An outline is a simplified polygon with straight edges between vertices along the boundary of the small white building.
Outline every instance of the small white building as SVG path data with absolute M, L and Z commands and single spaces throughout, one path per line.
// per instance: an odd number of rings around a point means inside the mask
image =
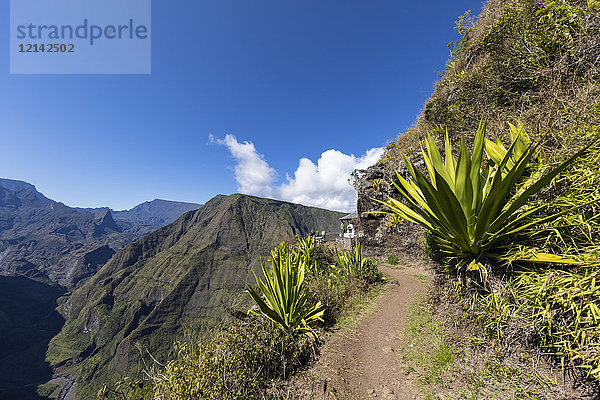
M 344 250 L 351 250 L 352 246 L 352 241 L 355 237 L 355 228 L 351 221 L 359 216 L 357 212 L 346 215 L 340 218 L 341 223 L 340 226 L 340 237 L 339 242 L 344 244 Z
M 343 231 L 343 237 L 348 238 L 354 238 L 355 236 L 355 228 L 351 221 L 353 219 L 358 217 L 358 213 L 354 212 L 354 213 L 349 214 L 340 218 L 341 223 L 344 227 Z

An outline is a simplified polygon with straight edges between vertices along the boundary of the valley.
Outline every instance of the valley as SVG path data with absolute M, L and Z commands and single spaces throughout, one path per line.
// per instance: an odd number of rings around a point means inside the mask
M 65 320 L 56 310 L 58 302 L 69 296 L 70 291 L 90 277 L 120 249 L 144 235 L 172 222 L 185 212 L 201 207 L 200 204 L 156 200 L 144 203 L 126 211 L 113 211 L 107 208 L 95 209 L 82 209 L 72 208 L 48 198 L 29 183 L 7 179 L 0 180 L 0 397 L 16 399 L 37 399 L 36 385 L 52 380 L 54 369 L 45 359 L 49 341 L 63 328 Z
M 149 355 L 164 362 L 172 355 L 172 343 L 189 335 L 203 335 L 229 319 L 225 307 L 248 308 L 250 298 L 243 292 L 246 284 L 252 282 L 261 262 L 278 243 L 308 234 L 312 230 L 336 231 L 342 213 L 245 195 L 217 196 L 195 211 L 184 211 L 200 205 L 157 200 L 142 204 L 128 211 L 113 211 L 109 209 L 74 209 L 48 199 L 31 186 L 14 181 L 1 187 L 0 211 L 4 222 L 1 232 L 0 284 L 6 289 L 0 291 L 0 329 L 6 348 L 0 361 L 1 382 L 0 393 L 24 399 L 51 398 L 91 398 L 103 384 L 113 382 L 123 375 L 136 375 Z M 144 236 L 138 237 L 153 227 L 159 228 Z

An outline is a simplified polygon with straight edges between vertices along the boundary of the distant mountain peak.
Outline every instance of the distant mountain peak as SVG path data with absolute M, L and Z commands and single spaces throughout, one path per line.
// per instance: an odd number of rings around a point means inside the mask
M 200 208 L 203 205 L 196 203 L 190 203 L 158 199 L 144 202 L 136 206 L 129 210 L 118 211 L 114 211 L 114 216 L 117 221 L 143 221 L 149 224 L 165 225 L 174 222 L 178 217 L 187 212 Z
M 98 213 L 98 219 L 95 225 L 93 236 L 99 236 L 105 234 L 107 229 L 118 232 L 122 232 L 122 230 L 117 224 L 113 218 L 112 214 L 110 210 L 106 210 Z
M 199 204 L 176 202 L 158 199 L 142 204 L 137 210 L 121 212 L 111 210 L 107 207 L 99 208 L 74 208 L 48 198 L 39 192 L 34 185 L 23 181 L 0 178 L 0 275 L 19 275 L 36 273 L 48 280 L 70 288 L 95 273 L 98 268 L 108 260 L 113 252 L 122 248 L 129 243 L 154 231 L 174 221 L 181 215 L 191 210 L 199 208 Z M 85 259 L 87 253 L 90 259 Z
M 15 191 L 25 190 L 33 193 L 37 199 L 43 202 L 54 202 L 45 196 L 37 190 L 35 186 L 31 184 L 24 181 L 16 180 L 5 178 L 0 178 L 0 187 L 8 190 Z

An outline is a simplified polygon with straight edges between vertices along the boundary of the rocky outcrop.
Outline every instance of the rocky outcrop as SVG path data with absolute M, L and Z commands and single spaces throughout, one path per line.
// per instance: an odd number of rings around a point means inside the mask
M 160 228 L 173 222 L 184 213 L 200 208 L 202 204 L 155 199 L 154 200 L 142 203 L 128 210 L 115 211 L 107 207 L 93 208 L 75 208 L 79 211 L 91 213 L 97 215 L 103 215 L 109 210 L 112 217 L 122 231 L 130 233 L 140 238 Z
M 29 183 L 22 181 L 3 178 L 0 178 L 0 188 L 6 189 L 10 191 L 17 192 L 21 191 L 27 195 L 30 200 L 36 200 L 42 202 L 48 203 L 53 201 L 45 196 L 37 190 L 35 186 Z
M 107 246 L 112 249 L 119 249 L 136 238 L 133 234 L 122 231 L 112 217 L 109 210 L 100 215 L 78 211 L 47 198 L 37 191 L 34 186 L 24 182 L 1 179 L 0 184 L 0 276 L 24 276 L 53 282 L 69 288 L 82 279 L 91 276 L 101 265 L 92 263 L 85 266 L 84 260 L 87 254 Z
M 405 221 L 397 225 L 391 225 L 389 215 L 378 213 L 387 209 L 380 201 L 386 201 L 389 197 L 398 198 L 399 193 L 392 182 L 397 181 L 396 172 L 406 179 L 410 178 L 404 162 L 399 162 L 395 171 L 383 163 L 378 163 L 359 173 L 357 208 L 359 219 L 356 223 L 358 227 L 357 234 L 361 243 L 365 246 L 366 254 L 374 256 L 384 256 L 388 254 L 397 254 L 399 249 L 406 255 L 418 255 L 422 253 L 421 232 L 420 228 L 415 224 Z
M 99 237 L 107 234 L 111 232 L 122 232 L 122 229 L 117 224 L 113 218 L 109 209 L 99 214 L 99 218 L 94 224 L 92 236 L 95 237 Z
M 203 205 L 196 203 L 179 202 L 157 199 L 142 203 L 129 210 L 123 211 L 113 211 L 115 219 L 120 221 L 141 222 L 148 224 L 158 224 L 162 226 L 169 224 L 173 222 L 184 213 L 200 208 Z

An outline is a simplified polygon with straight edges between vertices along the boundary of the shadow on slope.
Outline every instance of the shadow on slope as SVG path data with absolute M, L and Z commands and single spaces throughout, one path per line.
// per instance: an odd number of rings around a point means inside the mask
M 18 400 L 41 399 L 46 398 L 36 394 L 36 386 L 40 383 L 49 381 L 52 377 L 52 369 L 45 359 L 46 353 L 50 339 L 58 333 L 64 324 L 64 319 L 55 309 L 57 305 L 57 299 L 66 292 L 62 287 L 49 285 L 20 276 L 21 277 L 0 277 L 0 398 Z

